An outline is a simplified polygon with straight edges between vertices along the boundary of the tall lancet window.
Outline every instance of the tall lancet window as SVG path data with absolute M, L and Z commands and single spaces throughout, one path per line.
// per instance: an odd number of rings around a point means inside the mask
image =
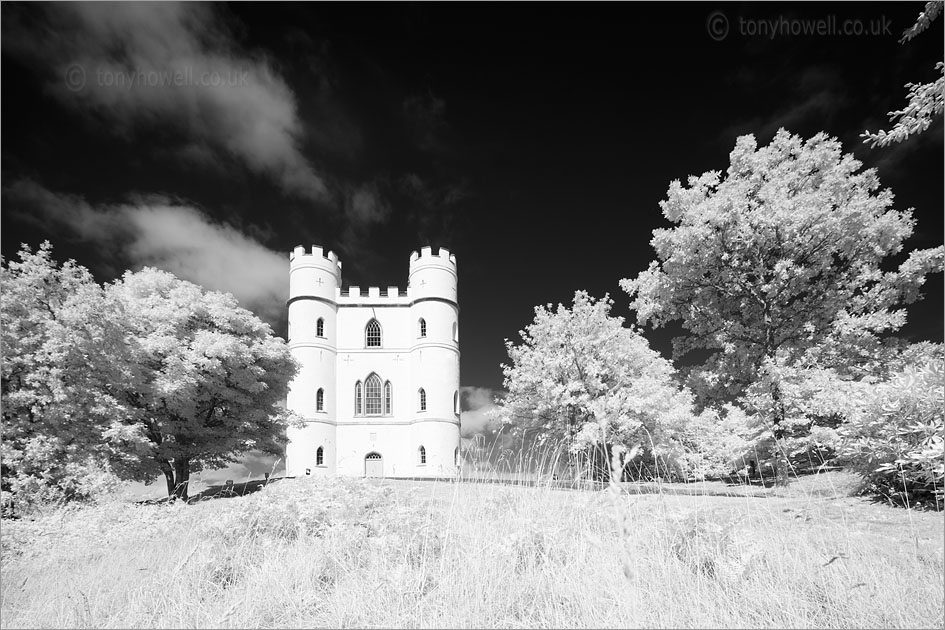
M 324 391 L 322 388 L 318 388 L 316 396 L 316 411 L 324 411 Z
M 424 389 L 420 388 L 418 392 L 419 404 L 419 411 L 426 411 L 426 393 Z
M 324 319 L 318 317 L 316 325 L 316 337 L 324 337 Z
M 372 374 L 365 380 L 365 415 L 382 415 L 382 383 L 380 377 L 376 374 Z
M 419 337 L 426 337 L 427 333 L 427 327 L 425 319 L 421 318 L 419 320 Z
M 381 347 L 381 329 L 379 324 L 376 319 L 372 319 L 368 323 L 365 330 L 366 346 L 369 347 Z
M 384 415 L 390 415 L 392 408 L 392 387 L 389 381 L 384 384 Z
M 362 385 L 359 380 L 355 385 L 355 415 L 362 415 Z

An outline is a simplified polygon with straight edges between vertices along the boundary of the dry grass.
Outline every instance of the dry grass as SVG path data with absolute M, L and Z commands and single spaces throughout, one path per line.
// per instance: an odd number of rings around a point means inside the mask
M 116 504 L 50 513 L 33 521 L 3 522 L 2 627 L 922 627 L 943 627 L 943 514 L 891 508 L 847 496 L 848 477 L 832 473 L 782 491 L 739 497 L 577 491 L 491 484 L 373 480 L 285 480 L 242 498 L 210 500 L 193 506 Z

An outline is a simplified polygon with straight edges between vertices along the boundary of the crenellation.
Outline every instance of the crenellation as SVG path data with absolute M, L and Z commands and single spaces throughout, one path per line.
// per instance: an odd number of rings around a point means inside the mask
M 369 286 L 368 289 L 368 298 L 380 298 L 380 288 L 376 286 Z
M 418 263 L 441 264 L 445 263 L 455 267 L 456 263 L 456 257 L 446 247 L 440 247 L 435 254 L 431 246 L 423 246 L 418 254 L 416 251 L 411 253 L 410 260 L 411 266 Z
M 309 252 L 301 245 L 297 245 L 289 255 L 290 262 L 303 258 L 313 258 L 317 257 L 330 262 L 332 266 L 336 267 L 339 273 L 342 267 L 342 263 L 333 251 L 328 251 L 326 254 L 321 246 L 315 245 L 311 245 L 311 251 Z

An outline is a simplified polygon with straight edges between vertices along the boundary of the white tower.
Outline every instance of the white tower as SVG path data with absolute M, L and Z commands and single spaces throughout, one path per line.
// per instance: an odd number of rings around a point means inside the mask
M 410 361 L 415 393 L 418 399 L 412 425 L 412 442 L 418 447 L 425 446 L 427 466 L 434 470 L 448 469 L 458 463 L 459 381 L 459 344 L 456 258 L 446 249 L 441 247 L 435 256 L 430 247 L 423 247 L 419 255 L 414 251 L 410 257 L 408 292 L 411 300 L 410 313 L 418 334 L 411 348 Z
M 393 286 L 382 291 L 379 287 L 341 289 L 341 263 L 331 251 L 325 256 L 320 247 L 313 247 L 311 255 L 299 246 L 290 256 L 289 347 L 302 368 L 290 387 L 286 406 L 305 420 L 305 428 L 288 430 L 287 476 L 344 474 L 358 476 L 423 477 L 451 476 L 457 471 L 459 444 L 459 344 L 456 258 L 443 247 L 435 255 L 429 246 L 410 256 L 408 287 L 404 292 Z
M 286 452 L 286 475 L 299 476 L 319 470 L 329 474 L 334 473 L 336 438 L 336 410 L 337 320 L 338 306 L 336 300 L 341 283 L 341 263 L 333 252 L 324 255 L 321 247 L 313 246 L 311 254 L 306 253 L 303 247 L 298 246 L 290 256 L 290 288 L 288 304 L 289 327 L 288 332 L 290 350 L 301 366 L 301 370 L 290 385 L 286 406 L 303 417 L 307 425 L 301 429 L 289 428 L 288 433 L 289 442 Z M 318 444 L 316 448 L 307 448 L 313 444 Z

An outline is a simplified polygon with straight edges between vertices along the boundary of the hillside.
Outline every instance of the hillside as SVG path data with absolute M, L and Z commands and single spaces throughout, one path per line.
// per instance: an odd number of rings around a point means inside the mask
M 246 496 L 184 504 L 111 502 L 100 506 L 54 511 L 35 519 L 3 522 L 2 627 L 617 627 L 941 627 L 943 620 L 943 514 L 894 508 L 848 496 L 849 477 L 831 473 L 798 481 L 790 489 L 736 497 L 570 490 L 493 484 L 307 478 L 279 481 Z

